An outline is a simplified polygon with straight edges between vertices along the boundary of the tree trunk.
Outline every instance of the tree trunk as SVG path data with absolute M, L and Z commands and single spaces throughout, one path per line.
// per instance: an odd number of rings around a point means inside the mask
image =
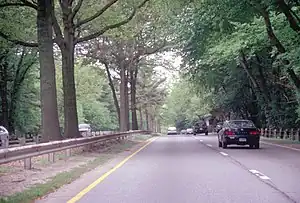
M 285 0 L 277 0 L 276 3 L 281 12 L 283 12 L 287 19 L 291 28 L 296 32 L 299 34 L 300 34 L 300 28 L 297 21 L 294 17 L 292 13 L 291 14 L 289 6 L 285 3 Z
M 126 119 L 127 114 L 126 113 L 126 85 L 127 85 L 125 68 L 123 63 L 125 62 L 121 61 L 120 68 L 120 76 L 121 80 L 120 87 L 120 131 L 123 132 L 127 131 L 127 126 L 128 116 Z
M 275 46 L 280 53 L 284 53 L 286 51 L 284 47 L 274 33 L 270 19 L 269 14 L 269 12 L 264 8 L 265 9 L 261 9 L 261 14 L 264 20 L 266 27 L 267 34 L 270 41 L 273 46 Z
M 150 128 L 149 117 L 148 111 L 146 106 L 145 110 L 146 124 L 146 130 L 148 130 L 149 132 Z
M 137 110 L 139 110 L 140 124 L 139 129 L 142 130 L 144 129 L 143 124 L 143 116 L 141 107 Z
M 8 65 L 4 59 L 4 60 L 0 66 L 1 67 L 0 84 L 1 103 L 1 111 L 2 109 L 1 116 L 1 125 L 3 125 L 7 130 L 8 128 L 9 133 L 11 133 L 11 131 L 9 131 L 9 117 L 8 100 L 8 96 L 7 83 L 8 85 L 7 77 L 8 79 L 7 71 L 7 67 Z M 5 58 L 7 57 L 3 57 Z
M 136 81 L 137 73 L 138 71 L 136 67 L 136 70 L 130 70 L 130 76 L 131 96 L 131 106 L 132 130 L 138 130 L 138 122 L 137 117 L 136 96 Z
M 125 80 L 126 81 L 125 86 L 125 109 L 126 117 L 127 131 L 129 130 L 131 126 L 130 127 L 129 110 L 130 110 L 129 105 L 129 93 L 128 84 L 129 76 L 128 71 L 124 70 L 126 71 L 126 75 Z
M 40 71 L 41 112 L 42 116 L 42 141 L 45 142 L 52 140 L 57 140 L 61 139 L 57 107 L 57 94 L 56 89 L 55 66 L 53 52 L 52 29 L 52 24 L 51 15 L 53 7 L 53 2 L 49 0 L 38 0 L 37 28 L 38 42 L 39 53 Z
M 115 88 L 113 82 L 112 77 L 110 73 L 110 71 L 108 65 L 109 64 L 104 64 L 106 69 L 107 75 L 108 75 L 109 85 L 111 89 L 112 93 L 115 106 L 118 116 L 119 126 L 120 128 L 120 109 L 118 100 Z

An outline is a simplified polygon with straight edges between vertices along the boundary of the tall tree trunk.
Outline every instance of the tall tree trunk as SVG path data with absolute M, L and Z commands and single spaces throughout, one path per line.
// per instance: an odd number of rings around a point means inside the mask
M 53 52 L 52 29 L 52 24 L 51 15 L 53 7 L 53 1 L 49 0 L 38 0 L 37 28 L 38 42 L 39 53 L 40 71 L 41 110 L 42 118 L 42 141 L 44 142 L 52 140 L 57 140 L 61 139 L 57 107 L 57 94 L 56 89 L 55 66 Z
M 131 126 L 130 125 L 129 112 L 130 114 L 129 109 L 130 111 L 129 104 L 129 92 L 128 85 L 129 75 L 128 71 L 124 70 L 126 71 L 125 77 L 126 75 L 125 79 L 126 83 L 125 81 L 125 105 L 126 121 L 127 126 L 126 130 L 128 131 L 129 130 Z
M 125 86 L 127 85 L 125 68 L 124 65 L 124 61 L 121 61 L 120 66 L 120 76 L 121 80 L 120 85 L 120 131 L 123 132 L 127 131 L 127 123 L 128 119 L 126 117 L 126 88 Z
M 297 21 L 294 17 L 292 13 L 290 8 L 289 7 L 285 2 L 285 0 L 277 0 L 276 3 L 277 4 L 280 11 L 283 12 L 287 19 L 291 28 L 296 32 L 299 34 L 300 34 L 300 26 L 299 26 Z
M 136 79 L 138 71 L 137 67 L 135 70 L 130 70 L 130 84 L 131 90 L 131 110 L 132 126 L 132 130 L 138 130 L 138 122 L 137 117 L 136 96 Z
M 109 82 L 109 85 L 111 89 L 113 97 L 115 107 L 118 115 L 119 126 L 120 128 L 120 109 L 118 100 L 115 88 L 113 82 L 111 74 L 109 68 L 108 64 L 105 63 L 104 65 L 105 65 L 106 70 Z
M 1 111 L 2 109 L 1 116 L 1 125 L 2 125 L 7 129 L 9 130 L 9 115 L 8 102 L 8 98 L 7 83 L 8 85 L 7 77 L 8 79 L 7 72 L 7 68 L 8 64 L 7 63 L 5 60 L 0 65 L 1 69 L 0 76 L 0 85 L 1 103 Z M 2 58 L 7 58 L 5 56 Z M 12 132 L 10 131 L 9 131 L 10 133 Z
M 148 130 L 149 132 L 150 128 L 149 117 L 147 106 L 146 105 L 145 110 L 146 124 L 146 130 Z
M 140 106 L 139 109 L 137 110 L 139 110 L 140 124 L 139 129 L 142 130 L 144 129 L 143 122 L 143 118 L 142 109 Z

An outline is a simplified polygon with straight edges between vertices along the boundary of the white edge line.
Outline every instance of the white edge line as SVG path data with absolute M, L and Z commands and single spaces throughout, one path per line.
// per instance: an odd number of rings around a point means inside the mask
M 200 140 L 200 142 L 203 142 L 203 140 Z
M 262 173 L 256 170 L 253 169 L 249 170 L 249 171 L 261 179 L 266 180 L 270 180 L 270 178 Z
M 264 144 L 265 144 L 279 147 L 288 149 L 300 152 L 300 149 L 298 149 L 290 147 L 277 144 L 270 143 L 262 141 L 260 142 Z
M 223 152 L 221 152 L 219 153 L 225 156 L 227 156 L 229 155 Z
M 212 147 L 212 145 L 210 144 L 206 144 L 207 146 Z

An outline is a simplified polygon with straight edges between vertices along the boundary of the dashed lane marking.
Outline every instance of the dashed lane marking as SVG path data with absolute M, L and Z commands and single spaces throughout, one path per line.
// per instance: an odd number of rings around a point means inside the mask
M 221 152 L 219 153 L 225 156 L 228 156 L 228 154 L 223 152 Z
M 212 147 L 212 145 L 210 144 L 205 144 L 209 147 Z
M 257 176 L 261 179 L 266 180 L 270 180 L 270 178 L 262 173 L 256 170 L 252 169 L 248 171 L 250 171 L 250 172 Z

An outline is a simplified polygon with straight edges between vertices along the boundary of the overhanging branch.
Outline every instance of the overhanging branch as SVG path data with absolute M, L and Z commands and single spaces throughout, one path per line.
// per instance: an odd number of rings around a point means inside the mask
M 72 19 L 72 21 L 80 9 L 82 5 L 83 1 L 84 0 L 79 0 L 74 9 L 71 17 Z
M 17 3 L 19 2 L 13 3 L 6 3 L 0 4 L 0 8 L 9 7 L 17 6 L 18 8 L 18 6 L 23 7 L 29 7 L 34 9 L 37 10 L 37 5 L 34 4 L 30 2 L 23 0 L 21 1 L 24 3 Z
M 80 43 L 86 41 L 88 41 L 92 39 L 96 38 L 100 36 L 109 30 L 120 27 L 121 26 L 126 24 L 130 21 L 132 20 L 136 13 L 137 9 L 142 8 L 146 3 L 147 2 L 151 0 L 144 0 L 138 7 L 134 8 L 134 9 L 130 16 L 122 21 L 115 24 L 109 25 L 105 27 L 101 30 L 90 35 L 80 38 L 76 41 L 76 43 Z
M 25 42 L 20 40 L 14 39 L 12 39 L 7 35 L 1 32 L 0 33 L 0 37 L 5 38 L 3 39 L 7 39 L 6 40 L 18 45 L 29 47 L 38 47 L 38 43 Z
M 97 18 L 101 15 L 114 4 L 119 0 L 110 0 L 104 7 L 92 16 L 85 19 L 81 21 L 80 21 L 76 24 L 76 28 L 80 27 L 82 25 L 92 21 L 93 20 Z M 78 9 L 79 11 L 80 6 Z M 79 4 L 78 2 L 77 6 Z M 81 1 L 83 0 L 79 0 Z M 75 9 L 74 10 L 75 12 Z

